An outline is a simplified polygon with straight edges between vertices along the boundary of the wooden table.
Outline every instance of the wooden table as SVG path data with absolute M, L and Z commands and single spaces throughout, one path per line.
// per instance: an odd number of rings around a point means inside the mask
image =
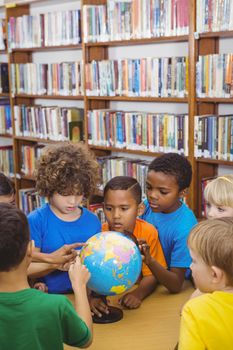
M 136 310 L 124 310 L 124 317 L 121 321 L 111 324 L 94 324 L 94 339 L 92 345 L 87 349 L 94 350 L 173 350 L 178 340 L 179 333 L 180 313 L 182 306 L 186 302 L 193 291 L 193 287 L 191 286 L 190 282 L 186 281 L 182 292 L 178 294 L 170 294 L 160 285 L 157 289 L 151 296 L 144 300 L 140 308 Z M 75 348 L 65 345 L 63 349 L 70 350 Z M 117 305 L 115 296 L 111 301 L 113 305 Z M 72 295 L 69 299 L 74 300 Z

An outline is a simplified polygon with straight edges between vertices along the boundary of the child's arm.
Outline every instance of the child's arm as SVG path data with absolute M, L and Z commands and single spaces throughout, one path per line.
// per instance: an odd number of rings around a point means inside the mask
M 74 249 L 85 245 L 85 243 L 75 243 L 71 244 L 66 244 L 62 246 L 62 247 L 51 253 L 41 253 L 39 248 L 34 248 L 34 253 L 33 251 L 32 257 L 34 262 L 42 262 L 52 264 L 65 264 L 65 263 L 75 259 L 77 255 L 77 251 Z
M 44 276 L 59 268 L 59 265 L 57 264 L 40 263 L 36 263 L 32 262 L 29 266 L 27 272 L 28 277 L 33 278 L 43 277 Z
M 86 324 L 89 329 L 91 334 L 91 338 L 89 342 L 82 347 L 87 347 L 91 344 L 92 340 L 93 327 L 92 326 L 92 318 L 88 300 L 87 293 L 87 289 L 86 285 L 90 277 L 90 273 L 85 266 L 81 264 L 79 257 L 77 257 L 75 263 L 70 265 L 69 271 L 69 275 L 74 293 L 75 299 L 75 309 L 79 316 Z
M 137 288 L 131 292 L 128 293 L 123 296 L 119 301 L 122 305 L 130 309 L 134 309 L 140 307 L 142 300 L 144 299 L 151 294 L 154 290 L 157 284 L 156 278 L 152 275 L 148 276 L 144 276 L 141 280 Z
M 150 252 L 150 248 L 145 242 L 141 241 L 139 244 L 141 251 L 145 258 L 144 261 L 151 271 L 157 280 L 163 285 L 172 293 L 177 293 L 181 290 L 185 277 L 186 268 L 172 268 L 169 270 L 166 269 L 161 265 L 154 259 L 151 257 Z

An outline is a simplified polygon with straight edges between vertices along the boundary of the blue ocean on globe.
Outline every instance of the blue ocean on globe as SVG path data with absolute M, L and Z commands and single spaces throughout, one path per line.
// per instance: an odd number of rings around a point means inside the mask
M 80 254 L 81 262 L 87 267 L 91 274 L 91 276 L 87 286 L 96 293 L 103 295 L 111 295 L 120 294 L 124 292 L 134 285 L 140 275 L 142 266 L 142 260 L 140 252 L 136 244 L 129 238 L 120 233 L 111 231 L 98 233 L 90 238 L 87 242 L 87 246 L 83 247 Z

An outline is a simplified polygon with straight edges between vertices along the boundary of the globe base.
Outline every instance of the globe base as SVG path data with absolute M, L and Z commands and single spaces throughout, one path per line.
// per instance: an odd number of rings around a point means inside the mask
M 98 317 L 97 315 L 93 315 L 92 317 L 93 323 L 102 324 L 112 323 L 120 321 L 123 317 L 123 311 L 120 309 L 116 307 L 110 306 L 108 306 L 109 312 L 109 314 L 102 314 L 102 317 Z

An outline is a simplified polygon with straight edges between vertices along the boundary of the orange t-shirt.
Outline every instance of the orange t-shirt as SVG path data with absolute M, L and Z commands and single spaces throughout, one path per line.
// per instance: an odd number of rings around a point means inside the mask
M 136 223 L 133 234 L 137 239 L 144 239 L 149 246 L 150 248 L 150 253 L 152 257 L 164 267 L 166 268 L 167 266 L 166 262 L 161 245 L 159 240 L 158 233 L 154 226 L 151 224 L 141 219 L 137 218 Z M 152 275 L 152 273 L 149 268 L 145 263 L 143 263 L 142 268 L 142 275 L 144 276 L 148 276 Z M 105 222 L 102 226 L 102 231 L 109 231 L 109 227 L 107 222 Z

